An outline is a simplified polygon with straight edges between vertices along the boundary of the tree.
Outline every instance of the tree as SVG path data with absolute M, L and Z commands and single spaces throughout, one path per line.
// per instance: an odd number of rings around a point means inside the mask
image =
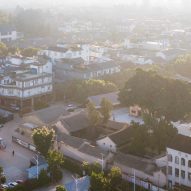
M 35 129 L 32 135 L 33 140 L 35 145 L 36 145 L 37 150 L 44 156 L 46 157 L 48 152 L 52 145 L 55 134 L 55 133 L 53 129 L 49 129 L 46 127 L 41 128 Z
M 44 186 L 50 183 L 50 177 L 48 175 L 47 171 L 43 169 L 40 171 L 40 172 L 38 181 L 40 186 Z
M 63 187 L 65 186 L 59 185 L 57 186 L 56 187 L 56 191 L 65 191 L 67 190 Z
M 116 188 L 117 187 L 121 184 L 122 180 L 122 173 L 120 168 L 113 166 L 115 167 L 112 167 L 108 175 L 108 176 L 110 180 L 110 187 L 111 191 L 114 191 Z
M 96 191 L 101 190 L 99 191 L 104 191 L 108 190 L 109 186 L 109 183 L 107 179 L 104 175 L 104 173 L 98 173 L 92 172 L 90 181 L 91 183 L 91 189 L 92 191 Z
M 6 182 L 6 178 L 3 173 L 4 171 L 3 172 L 3 168 L 4 167 L 0 166 L 0 184 L 4 184 Z
M 181 81 L 164 78 L 151 71 L 147 72 L 140 69 L 136 71 L 136 75 L 129 79 L 126 83 L 124 88 L 120 90 L 119 97 L 120 100 L 123 105 L 130 106 L 136 104 L 140 106 L 143 110 L 147 110 L 154 115 L 158 117 L 165 116 L 168 120 L 172 120 L 174 121 L 179 120 L 185 117 L 185 115 L 191 112 L 191 96 L 189 86 Z
M 108 100 L 105 98 L 103 98 L 101 102 L 101 110 L 100 111 L 103 117 L 103 122 L 106 123 L 107 123 L 111 115 L 111 113 L 113 106 L 112 108 L 112 103 Z
M 31 57 L 36 56 L 39 50 L 40 49 L 29 47 L 31 48 L 27 48 L 21 51 L 21 55 L 25 57 Z
M 8 54 L 8 49 L 6 45 L 4 43 L 0 42 L 0 56 L 7 56 Z
M 57 181 L 62 178 L 62 174 L 61 167 L 62 167 L 64 163 L 64 159 L 62 154 L 55 150 L 50 150 L 48 153 L 47 157 L 48 167 L 48 171 L 50 172 L 50 176 L 53 181 Z
M 87 106 L 88 116 L 89 121 L 91 126 L 94 128 L 99 125 L 101 121 L 101 117 L 99 111 L 97 111 L 93 103 L 92 102 L 88 102 Z

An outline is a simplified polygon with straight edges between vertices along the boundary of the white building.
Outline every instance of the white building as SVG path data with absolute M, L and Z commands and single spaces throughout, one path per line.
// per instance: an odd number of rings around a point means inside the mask
M 136 184 L 149 190 L 155 191 L 156 190 L 161 191 L 165 189 L 161 189 L 166 185 L 166 177 L 165 173 L 162 168 L 158 167 L 153 161 L 146 159 L 127 154 L 123 154 L 118 152 L 114 157 L 113 161 L 115 161 L 113 165 L 118 167 L 121 169 L 122 173 L 122 178 L 128 181 Z
M 86 141 L 82 139 L 68 135 L 64 134 L 62 134 L 58 140 L 58 143 L 59 151 L 64 154 L 64 156 L 68 157 L 74 160 L 81 162 L 81 163 L 85 161 L 89 163 L 90 164 L 97 162 L 98 163 L 105 168 L 108 160 L 112 157 L 112 154 L 103 151 L 99 148 L 95 146 L 91 145 Z
M 5 108 L 9 108 L 13 104 L 17 107 L 24 111 L 26 106 L 26 110 L 31 110 L 35 104 L 35 100 L 43 98 L 43 101 L 48 101 L 50 96 L 52 92 L 52 63 L 48 60 L 44 58 L 40 58 L 32 61 L 32 63 L 30 59 L 28 61 L 21 58 L 10 59 L 4 63 L 4 71 L 0 78 L 0 101 L 1 107 Z
M 0 42 L 9 42 L 17 40 L 18 36 L 18 34 L 16 30 L 14 30 L 16 29 L 10 26 L 0 26 Z
M 112 152 L 114 153 L 117 152 L 118 147 L 119 147 L 128 143 L 129 142 L 130 142 L 132 134 L 132 128 L 130 127 L 124 127 L 124 128 L 107 136 L 104 137 L 97 140 L 96 143 L 102 150 Z
M 189 191 L 190 189 L 191 191 L 191 138 L 187 136 L 181 135 L 177 135 L 171 143 L 167 147 L 167 152 L 168 158 L 167 167 L 168 187 L 170 188 L 174 188 L 178 187 L 179 188 L 183 188 L 180 190 L 184 190 L 183 187 L 187 187 Z

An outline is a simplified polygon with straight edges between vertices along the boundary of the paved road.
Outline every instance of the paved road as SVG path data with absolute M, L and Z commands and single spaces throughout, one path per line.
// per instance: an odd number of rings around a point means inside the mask
M 24 179 L 27 177 L 26 170 L 29 166 L 30 164 L 30 160 L 34 155 L 34 153 L 12 142 L 12 136 L 15 130 L 18 126 L 18 125 L 22 123 L 22 119 L 20 117 L 16 116 L 14 120 L 9 122 L 5 124 L 3 128 L 0 129 L 0 137 L 4 139 L 6 142 L 7 146 L 5 150 L 0 150 L 0 165 L 3 166 L 4 170 L 5 173 L 7 178 L 7 182 L 16 180 L 17 179 Z M 15 153 L 13 157 L 12 153 L 13 149 Z

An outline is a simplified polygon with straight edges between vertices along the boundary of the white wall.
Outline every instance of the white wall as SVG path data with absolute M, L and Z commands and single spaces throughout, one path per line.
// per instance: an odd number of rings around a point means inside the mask
M 102 149 L 106 151 L 116 152 L 117 149 L 115 144 L 110 138 L 106 137 L 102 139 L 96 141 L 96 144 Z

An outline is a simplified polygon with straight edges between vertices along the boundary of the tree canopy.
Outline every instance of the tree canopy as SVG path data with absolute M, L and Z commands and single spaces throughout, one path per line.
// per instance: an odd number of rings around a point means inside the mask
M 56 94 L 56 98 L 59 100 L 67 99 L 74 100 L 80 102 L 85 102 L 88 96 L 98 95 L 115 91 L 117 91 L 117 88 L 115 84 L 108 81 L 100 80 L 95 80 L 91 79 L 93 80 L 75 80 L 69 81 L 65 83 L 61 84 L 56 84 L 55 90 Z
M 113 106 L 112 108 L 112 103 L 108 100 L 105 98 L 103 98 L 101 102 L 101 107 L 100 111 L 103 117 L 103 122 L 106 123 L 107 123 L 111 115 L 111 113 Z
M 46 157 L 48 152 L 51 147 L 53 142 L 52 142 L 55 135 L 55 133 L 53 129 L 49 129 L 46 127 L 42 127 L 44 128 L 39 128 L 34 130 L 32 137 L 33 137 L 34 144 L 35 144 L 37 149 L 42 155 Z
M 165 116 L 169 120 L 179 120 L 183 118 L 187 114 L 191 112 L 191 97 L 190 90 L 187 84 L 177 80 L 170 79 L 164 78 L 151 71 L 147 72 L 139 69 L 134 76 L 127 81 L 124 88 L 122 88 L 119 94 L 119 98 L 122 104 L 126 106 L 130 106 L 136 104 L 142 107 L 143 111 L 145 109 L 154 114 L 158 116 Z
M 62 167 L 64 163 L 64 159 L 62 154 L 55 150 L 49 150 L 47 157 L 48 167 L 48 169 L 50 173 L 50 177 L 51 177 L 53 181 L 57 181 L 62 178 L 62 176 L 61 167 Z

